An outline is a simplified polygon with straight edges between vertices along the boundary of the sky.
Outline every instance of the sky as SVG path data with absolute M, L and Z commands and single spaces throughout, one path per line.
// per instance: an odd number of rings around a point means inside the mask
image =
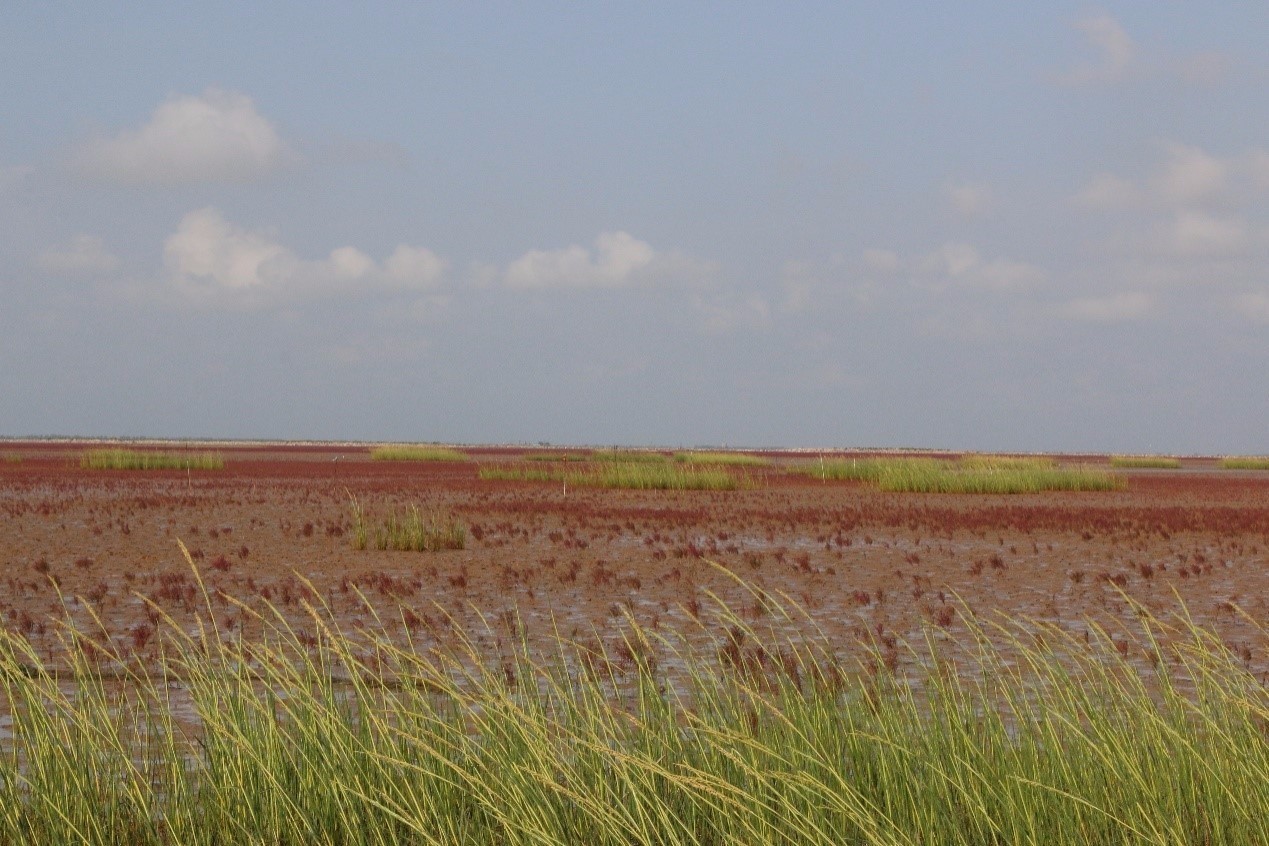
M 0 29 L 0 435 L 819 447 L 918 447 L 991 451 L 1269 453 L 1269 5 L 1262 2 L 670 3 L 12 3 Z

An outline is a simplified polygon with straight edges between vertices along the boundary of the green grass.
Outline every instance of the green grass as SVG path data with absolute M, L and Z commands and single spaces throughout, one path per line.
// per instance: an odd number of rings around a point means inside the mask
M 363 550 L 370 548 L 381 550 L 410 551 L 426 551 L 459 550 L 465 548 L 466 528 L 450 516 L 434 511 L 423 515 L 417 506 L 411 506 L 402 515 L 394 510 L 376 523 L 371 523 L 364 513 L 355 497 L 352 502 L 353 525 L 351 542 L 354 549 Z
M 588 460 L 596 462 L 623 464 L 654 464 L 665 463 L 669 461 L 669 457 L 662 453 L 648 450 L 595 450 L 589 455 Z
M 675 453 L 673 457 L 676 462 L 691 464 L 734 466 L 765 466 L 769 464 L 769 460 L 761 456 L 738 452 L 716 451 L 686 451 Z
M 633 844 L 772 844 L 840 846 L 871 844 L 1249 844 L 1269 842 L 1269 694 L 1214 635 L 1190 623 L 1163 622 L 1138 609 L 1149 632 L 1132 645 L 1160 659 L 1153 665 L 1123 656 L 1108 633 L 1094 627 L 1087 639 L 1055 626 L 1023 620 L 994 625 L 965 619 L 971 656 L 953 668 L 934 637 L 910 646 L 915 676 L 890 674 L 866 654 L 857 666 L 839 658 L 799 613 L 762 594 L 774 622 L 759 631 L 718 603 L 702 615 L 715 646 L 693 647 L 671 632 L 644 630 L 627 618 L 623 635 L 591 647 L 564 639 L 544 651 L 511 642 L 499 657 L 476 645 L 491 633 L 468 632 L 447 649 L 424 651 L 374 629 L 344 631 L 319 605 L 302 635 L 267 605 L 255 616 L 267 635 L 244 641 L 209 624 L 190 632 L 161 620 L 162 655 L 158 667 L 143 672 L 107 643 L 93 648 L 90 633 L 68 629 L 62 645 L 71 687 L 46 670 L 46 655 L 9 630 L 0 630 L 0 680 L 13 736 L 0 756 L 0 842 L 128 844 Z M 184 696 L 200 721 L 193 738 L 176 721 Z
M 22 455 L 15 453 L 5 453 L 0 456 L 0 461 L 7 464 L 16 464 L 22 462 Z
M 796 470 L 825 481 L 862 481 L 889 492 L 995 494 L 1036 493 L 1046 491 L 1102 491 L 1123 489 L 1123 478 L 1099 468 L 1080 465 L 1061 465 L 1048 458 L 971 455 L 956 461 L 941 459 L 904 457 L 886 458 L 834 459 L 800 465 Z
M 394 461 L 448 461 L 452 462 L 469 460 L 469 456 L 465 453 L 452 448 L 427 445 L 409 445 L 404 444 L 372 447 L 369 454 L 373 460 Z
M 654 463 L 603 462 L 585 468 L 563 469 L 525 465 L 498 465 L 479 469 L 479 478 L 487 480 L 554 482 L 574 487 L 587 487 L 653 490 L 732 490 L 749 486 L 750 482 L 746 477 L 734 474 L 721 467 L 681 465 Z
M 1251 456 L 1231 456 L 1220 459 L 1220 466 L 1224 469 L 1247 470 L 1269 470 L 1269 457 Z
M 83 453 L 80 460 L 80 466 L 87 469 L 138 470 L 218 470 L 224 467 L 223 454 L 212 452 L 164 452 L 122 449 L 93 449 Z
M 579 462 L 587 460 L 587 456 L 583 453 L 575 452 L 542 452 L 525 454 L 521 459 L 525 461 L 538 462 Z
M 1177 469 L 1181 467 L 1181 463 L 1179 459 L 1173 457 L 1158 455 L 1112 455 L 1109 460 L 1112 467 L 1124 469 Z

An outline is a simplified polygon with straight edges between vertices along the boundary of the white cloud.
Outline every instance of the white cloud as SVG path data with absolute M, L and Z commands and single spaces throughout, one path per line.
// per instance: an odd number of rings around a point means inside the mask
M 1087 84 L 1117 81 L 1125 76 L 1133 64 L 1137 53 L 1136 46 L 1121 25 L 1110 14 L 1102 13 L 1081 19 L 1074 24 L 1082 32 L 1087 43 L 1096 55 L 1095 60 L 1077 65 L 1062 77 L 1064 81 L 1074 84 Z
M 1116 322 L 1140 319 L 1146 316 L 1154 310 L 1155 304 L 1153 297 L 1143 292 L 1121 292 L 1101 297 L 1079 298 L 1068 302 L 1061 309 L 1061 313 L 1073 319 L 1095 322 Z
M 429 249 L 401 244 L 384 262 L 384 272 L 388 279 L 405 286 L 430 288 L 439 283 L 448 268 L 448 263 Z
M 201 95 L 176 96 L 157 107 L 146 124 L 137 129 L 124 131 L 111 138 L 98 138 L 78 148 L 71 161 L 85 171 L 99 177 L 127 183 L 190 183 L 212 181 L 252 181 L 295 159 L 295 154 L 280 137 L 271 123 L 257 112 L 250 98 L 239 93 L 210 88 Z
M 701 319 L 701 328 L 706 332 L 712 334 L 720 334 L 743 329 L 764 329 L 770 324 L 771 312 L 767 301 L 760 294 L 751 293 L 738 295 L 694 296 L 693 306 Z
M 1168 246 L 1177 253 L 1189 256 L 1222 255 L 1237 251 L 1247 243 L 1247 224 L 1237 217 L 1219 217 L 1201 211 L 1183 210 L 1176 214 L 1168 233 Z
M 1249 292 L 1236 297 L 1234 301 L 1235 308 L 1246 318 L 1257 323 L 1269 325 L 1269 293 L 1259 292 Z
M 1269 189 L 1269 150 L 1254 148 L 1237 155 L 1217 156 L 1199 147 L 1165 140 L 1159 146 L 1163 154 L 1146 177 L 1138 182 L 1110 173 L 1097 173 L 1074 197 L 1076 204 L 1091 209 L 1135 209 L 1165 211 L 1252 201 Z
M 118 266 L 119 260 L 105 248 L 103 240 L 96 236 L 82 234 L 74 237 L 67 246 L 58 249 L 46 250 L 37 256 L 36 263 L 41 269 L 57 273 L 78 274 L 108 273 Z
M 1230 166 L 1227 162 L 1209 154 L 1199 148 L 1176 143 L 1166 143 L 1165 148 L 1166 160 L 1154 180 L 1159 196 L 1164 200 L 1173 204 L 1182 204 L 1205 201 L 1225 191 Z
M 229 223 L 214 208 L 206 208 L 186 214 L 176 231 L 165 243 L 165 263 L 174 277 L 204 286 L 234 290 L 250 289 L 277 282 L 293 273 L 298 261 L 289 250 L 259 234 L 248 231 Z
M 866 266 L 872 270 L 884 273 L 892 273 L 900 270 L 901 260 L 894 251 L 871 248 L 863 251 L 863 259 Z
M 1034 265 L 1001 257 L 985 260 L 976 246 L 962 242 L 948 242 L 929 253 L 904 258 L 891 251 L 876 249 L 864 250 L 863 261 L 866 270 L 889 276 L 904 275 L 915 288 L 936 292 L 980 290 L 999 294 L 1019 292 L 1043 286 L 1047 279 L 1046 271 Z M 872 294 L 862 287 L 857 290 L 870 298 Z
M 171 279 L 180 290 L 197 297 L 219 297 L 239 295 L 251 303 L 317 294 L 333 294 L 388 289 L 429 290 L 439 285 L 448 264 L 426 248 L 400 245 L 381 266 L 363 251 L 349 245 L 332 250 L 325 260 L 305 261 L 267 235 L 250 231 L 225 220 L 218 210 L 210 207 L 188 213 L 165 243 L 165 263 Z
M 1131 181 L 1109 173 L 1099 173 L 1094 176 L 1075 198 L 1077 204 L 1088 208 L 1101 209 L 1116 209 L 1133 207 L 1140 202 L 1141 192 Z
M 1032 265 L 1003 258 L 984 261 L 975 247 L 966 243 L 950 242 L 916 262 L 917 271 L 936 287 L 958 286 L 1002 292 L 1014 291 L 1036 287 L 1045 281 L 1044 271 Z
M 943 197 L 953 211 L 963 216 L 970 217 L 982 214 L 989 210 L 993 201 L 993 196 L 989 186 L 980 183 L 964 182 L 948 182 L 943 187 Z
M 658 258 L 657 252 L 648 244 L 622 231 L 601 233 L 596 239 L 593 250 L 576 245 L 554 250 L 531 250 L 510 264 L 505 273 L 505 283 L 512 288 L 614 288 L 630 284 Z

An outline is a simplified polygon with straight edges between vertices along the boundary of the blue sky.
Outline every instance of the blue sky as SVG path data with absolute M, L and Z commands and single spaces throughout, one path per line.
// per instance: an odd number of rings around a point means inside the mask
M 919 446 L 983 450 L 1269 452 L 1269 63 L 1263 51 L 1269 8 L 1260 3 L 1123 3 L 1119 4 L 270 4 L 134 5 L 17 3 L 6 11 L 0 54 L 0 434 L 824 446 Z

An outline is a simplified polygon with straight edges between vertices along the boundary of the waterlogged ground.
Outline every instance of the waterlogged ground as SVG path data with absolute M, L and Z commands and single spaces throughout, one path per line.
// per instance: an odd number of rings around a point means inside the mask
M 875 647 L 892 670 L 910 660 L 904 642 L 963 642 L 965 613 L 983 620 L 1002 614 L 1058 622 L 1080 635 L 1093 620 L 1132 650 L 1133 601 L 1165 618 L 1183 604 L 1196 623 L 1211 628 L 1248 669 L 1269 679 L 1269 645 L 1260 627 L 1269 621 L 1269 472 L 1221 470 L 1211 461 L 1189 460 L 1181 470 L 1128 471 L 1126 491 L 1007 496 L 884 494 L 858 483 L 822 483 L 787 470 L 800 457 L 773 454 L 771 467 L 743 470 L 752 486 L 738 491 L 682 492 L 577 489 L 549 483 L 481 481 L 479 467 L 520 457 L 516 449 L 475 449 L 469 462 L 372 462 L 367 448 L 348 445 L 221 447 L 227 465 L 223 471 L 94 471 L 79 468 L 80 445 L 31 442 L 0 446 L 0 620 L 51 662 L 59 661 L 67 616 L 116 654 L 141 665 L 156 658 L 164 614 L 187 628 L 214 623 L 224 637 L 252 637 L 260 628 L 247 609 L 277 608 L 305 640 L 315 635 L 314 606 L 346 631 L 382 630 L 421 649 L 451 646 L 463 631 L 495 659 L 521 640 L 544 652 L 558 635 L 622 655 L 622 636 L 634 621 L 651 632 L 683 633 L 706 649 L 727 650 L 736 624 L 718 617 L 714 596 L 728 603 L 745 625 L 794 628 L 763 607 L 762 593 L 802 608 L 844 663 Z M 465 550 L 421 553 L 353 549 L 353 500 L 371 522 L 409 507 L 452 515 L 468 528 Z M 196 568 L 186 562 L 177 541 L 187 546 Z

